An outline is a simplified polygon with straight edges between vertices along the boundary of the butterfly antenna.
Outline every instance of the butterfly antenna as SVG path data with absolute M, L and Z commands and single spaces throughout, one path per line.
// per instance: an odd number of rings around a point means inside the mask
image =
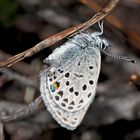
M 116 59 L 123 60 L 133 63 L 136 63 L 136 61 L 128 57 L 124 56 L 116 56 L 109 53 L 105 51 L 102 51 L 103 53 L 107 55 Z
M 76 27 L 77 28 L 77 32 L 87 41 L 89 41 L 88 38 L 83 34 L 85 33 L 81 33 L 83 32 Z
M 67 37 L 68 40 L 79 46 L 81 46 L 81 44 L 77 42 L 73 39 Z

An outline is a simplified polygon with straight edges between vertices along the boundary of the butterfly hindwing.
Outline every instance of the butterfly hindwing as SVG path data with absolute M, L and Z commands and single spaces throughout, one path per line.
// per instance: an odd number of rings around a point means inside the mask
M 41 80 L 40 85 L 41 94 L 46 105 L 48 109 L 57 122 L 62 126 L 72 130 L 76 128 L 81 122 L 86 113 L 88 108 L 94 97 L 98 79 L 100 68 L 100 52 L 95 52 L 95 50 L 93 49 L 82 50 L 77 53 L 76 54 L 77 48 L 72 49 L 74 50 L 71 49 L 61 55 L 61 61 L 57 60 L 57 63 L 54 63 L 47 71 L 46 69 L 41 72 L 40 77 Z M 74 55 L 69 55 L 67 54 L 71 54 L 74 53 Z

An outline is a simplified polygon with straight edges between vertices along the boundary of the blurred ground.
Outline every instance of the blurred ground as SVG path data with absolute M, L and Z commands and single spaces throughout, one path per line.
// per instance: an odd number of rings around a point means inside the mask
M 104 25 L 104 38 L 108 39 L 112 47 L 112 52 L 117 55 L 125 55 L 134 58 L 137 62 L 137 64 L 133 64 L 126 62 L 115 60 L 114 59 L 103 55 L 102 58 L 102 66 L 97 91 L 96 97 L 85 117 L 81 125 L 74 131 L 69 131 L 59 126 L 51 117 L 45 108 L 42 109 L 32 115 L 20 120 L 10 122 L 4 124 L 4 133 L 6 140 L 54 140 L 58 139 L 73 140 L 140 140 L 140 62 L 140 13 L 140 0 L 122 0 L 111 14 L 111 17 L 105 20 Z M 102 7 L 108 3 L 108 1 L 96 0 L 92 0 L 93 3 L 87 6 L 80 1 L 76 0 L 0 0 L 0 61 L 1 61 L 12 55 L 16 54 L 32 47 L 39 42 L 49 36 L 72 26 L 87 20 L 95 14 L 97 9 Z M 54 48 L 62 44 L 65 40 L 60 42 L 23 61 L 16 64 L 10 68 L 0 73 L 0 114 L 5 115 L 14 112 L 28 104 L 40 95 L 38 87 L 38 75 L 42 65 L 42 60 L 50 54 Z M 89 29 L 90 33 L 98 29 L 98 26 L 96 25 Z M 0 129 L 3 127 L 0 124 Z M 87 0 L 88 3 L 92 1 Z

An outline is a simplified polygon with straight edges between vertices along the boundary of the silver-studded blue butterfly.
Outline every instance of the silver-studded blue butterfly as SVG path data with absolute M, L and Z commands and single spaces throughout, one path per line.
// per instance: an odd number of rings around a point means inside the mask
M 63 45 L 53 51 L 53 53 L 46 58 L 45 61 L 50 67 L 43 69 L 40 73 L 40 87 L 41 95 L 46 106 L 48 110 L 56 121 L 63 127 L 68 128 L 66 129 L 72 130 L 76 129 L 83 119 L 89 107 L 95 96 L 98 79 L 100 71 L 101 59 L 101 51 L 108 55 L 119 59 L 123 59 L 128 61 L 135 62 L 128 57 L 116 56 L 112 55 L 107 52 L 109 46 L 106 40 L 99 37 L 103 32 L 103 22 L 98 24 L 102 32 L 85 33 L 81 33 L 75 36 Z

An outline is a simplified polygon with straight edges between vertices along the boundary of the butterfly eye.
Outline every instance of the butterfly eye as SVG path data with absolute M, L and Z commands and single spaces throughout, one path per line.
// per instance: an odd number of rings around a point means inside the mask
M 102 49 L 105 50 L 106 46 L 103 41 L 102 45 Z
M 101 43 L 101 48 L 102 50 L 106 50 L 109 46 L 109 45 L 105 39 L 103 39 Z
M 105 43 L 107 42 L 102 41 L 102 42 L 100 47 L 102 51 L 104 51 L 108 48 L 108 44 Z

